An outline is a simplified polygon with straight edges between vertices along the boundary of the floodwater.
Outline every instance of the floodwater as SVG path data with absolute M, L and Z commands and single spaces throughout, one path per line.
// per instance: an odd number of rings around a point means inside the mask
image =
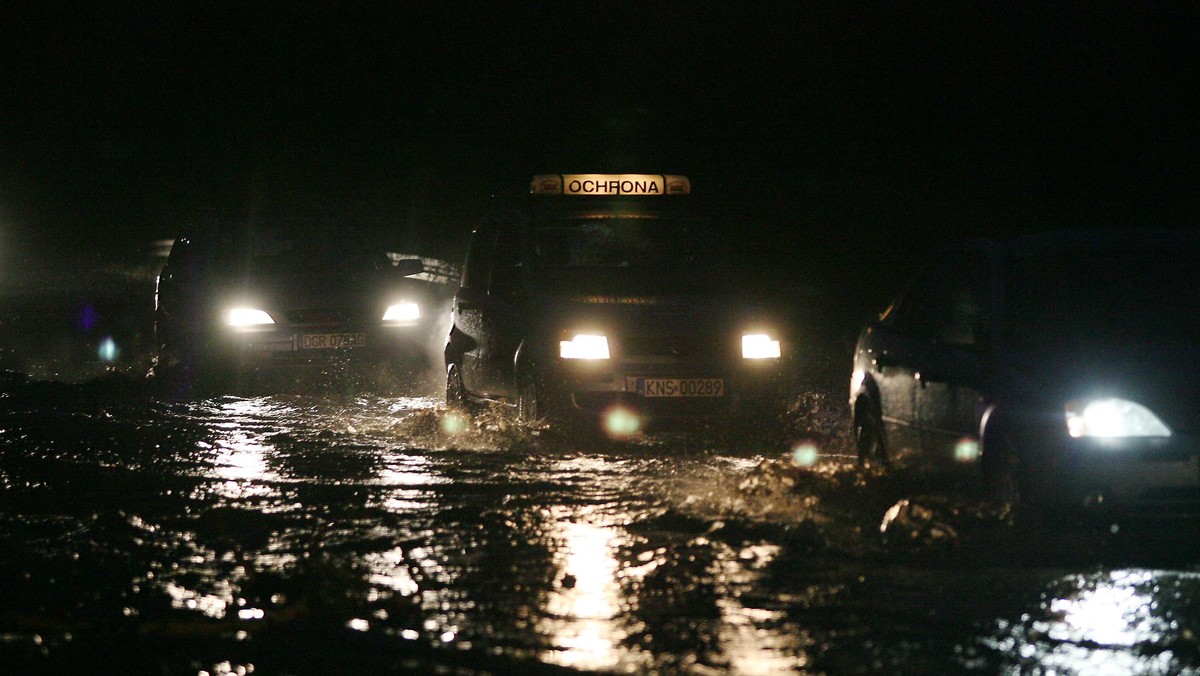
M 392 387 L 342 380 L 166 398 L 142 374 L 142 357 L 38 360 L 12 334 L 0 355 L 0 477 L 0 659 L 11 673 L 78 671 L 183 674 L 264 673 L 802 673 L 917 672 L 1173 674 L 1200 670 L 1200 551 L 1195 524 L 1040 523 L 1014 518 L 1006 506 L 983 502 L 969 478 L 923 479 L 859 469 L 847 451 L 844 396 L 835 383 L 800 377 L 785 421 L 787 444 L 775 450 L 752 449 L 710 430 L 617 443 L 574 442 L 550 428 L 517 424 L 510 412 L 491 408 L 464 417 L 446 410 L 427 381 Z

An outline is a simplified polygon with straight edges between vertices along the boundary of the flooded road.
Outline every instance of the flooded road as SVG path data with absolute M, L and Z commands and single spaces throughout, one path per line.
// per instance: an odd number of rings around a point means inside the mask
M 51 382 L 9 370 L 0 376 L 0 659 L 12 673 L 79 671 L 184 674 L 257 673 L 769 673 L 924 672 L 1182 673 L 1200 670 L 1200 570 L 1195 524 L 1049 526 L 1015 522 L 1003 506 L 981 502 L 969 481 L 934 482 L 858 469 L 848 452 L 842 392 L 821 386 L 797 391 L 788 415 L 790 446 L 773 452 L 749 449 L 714 432 L 606 444 L 570 442 L 552 429 L 519 425 L 508 411 L 485 410 L 466 417 L 449 412 L 428 388 L 397 392 L 343 386 L 168 400 L 140 378 L 117 372 L 75 382 Z

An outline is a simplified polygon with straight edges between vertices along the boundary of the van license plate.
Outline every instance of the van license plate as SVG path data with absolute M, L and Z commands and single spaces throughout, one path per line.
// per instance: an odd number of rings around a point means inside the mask
M 717 378 L 637 378 L 637 392 L 646 397 L 720 397 L 725 395 L 723 379 Z

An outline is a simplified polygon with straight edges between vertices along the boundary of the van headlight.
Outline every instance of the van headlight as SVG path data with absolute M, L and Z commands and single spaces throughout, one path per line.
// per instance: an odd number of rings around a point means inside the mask
M 1065 408 L 1066 422 L 1069 435 L 1076 438 L 1169 437 L 1173 432 L 1151 411 L 1138 403 L 1118 398 L 1106 398 L 1077 402 L 1068 402 Z
M 401 302 L 388 306 L 381 320 L 387 322 L 408 322 L 420 319 L 420 309 L 418 304 L 413 302 Z
M 744 359 L 775 359 L 781 356 L 780 342 L 767 334 L 761 333 L 750 333 L 742 335 L 742 355 Z
M 560 341 L 560 356 L 564 359 L 599 360 L 609 359 L 610 355 L 608 343 L 606 336 L 601 334 L 576 334 L 569 340 Z
M 275 323 L 273 319 L 266 311 L 255 308 L 247 308 L 243 307 L 230 309 L 225 316 L 226 324 L 233 327 L 246 327 L 268 325 Z

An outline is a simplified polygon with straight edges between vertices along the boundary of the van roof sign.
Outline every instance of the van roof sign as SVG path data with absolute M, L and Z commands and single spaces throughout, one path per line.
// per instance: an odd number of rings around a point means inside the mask
M 685 195 L 690 193 L 690 182 L 688 177 L 677 175 L 629 174 L 545 174 L 534 176 L 531 182 L 530 189 L 531 194 L 577 195 L 594 196 L 638 195 L 642 196 Z

